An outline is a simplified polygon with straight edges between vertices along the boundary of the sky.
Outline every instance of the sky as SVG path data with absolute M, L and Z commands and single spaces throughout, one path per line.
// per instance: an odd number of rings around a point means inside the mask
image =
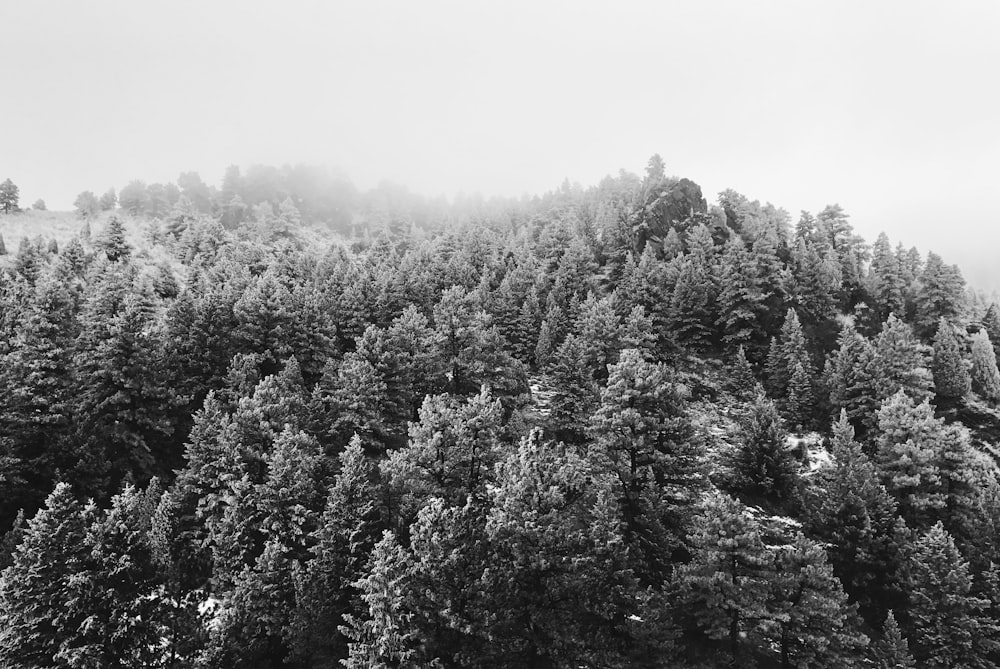
M 797 213 L 838 202 L 851 216 L 856 230 L 871 241 L 880 232 L 961 265 L 971 283 L 1000 289 L 1000 214 L 990 206 L 1000 173 L 1000 2 L 815 0 L 640 2 L 453 1 L 157 0 L 0 0 L 0 62 L 5 64 L 0 106 L 0 179 L 10 177 L 20 186 L 22 205 L 43 197 L 51 209 L 70 209 L 77 192 L 120 188 L 131 180 L 170 182 L 189 169 L 218 185 L 227 165 L 316 163 L 343 171 L 363 190 L 387 179 L 429 196 L 479 192 L 486 196 L 536 194 L 555 188 L 566 178 L 587 187 L 622 168 L 640 174 L 652 153 L 662 154 L 669 173 L 699 182 L 710 203 L 726 187 Z

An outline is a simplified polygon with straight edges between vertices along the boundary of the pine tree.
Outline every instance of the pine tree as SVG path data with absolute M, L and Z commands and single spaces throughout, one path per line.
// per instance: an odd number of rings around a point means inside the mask
M 934 348 L 932 372 L 937 396 L 941 398 L 961 399 L 971 391 L 971 379 L 960 349 L 954 327 L 947 321 L 941 318 L 934 340 Z
M 546 371 L 545 378 L 546 386 L 552 390 L 549 417 L 555 436 L 562 441 L 573 444 L 582 443 L 585 439 L 587 427 L 599 400 L 599 390 L 588 369 L 586 362 L 586 350 L 581 340 L 575 334 L 569 334 L 559 347 Z
M 600 405 L 591 421 L 590 432 L 595 443 L 590 450 L 597 466 L 615 481 L 614 491 L 621 510 L 626 545 L 637 548 L 642 561 L 635 569 L 641 578 L 661 583 L 669 569 L 664 559 L 677 542 L 700 480 L 700 448 L 691 425 L 665 367 L 645 361 L 637 349 L 622 350 L 620 361 L 611 367 L 607 387 L 602 391 Z
M 341 631 L 349 640 L 349 655 L 344 665 L 349 669 L 416 669 L 421 666 L 434 666 L 429 663 L 424 665 L 418 650 L 419 642 L 411 625 L 412 615 L 405 610 L 405 597 L 408 590 L 407 577 L 411 562 L 409 555 L 391 532 L 386 531 L 381 540 L 375 545 L 364 576 L 356 582 L 366 609 L 361 616 L 345 616 Z
M 783 502 L 789 499 L 798 480 L 798 464 L 786 446 L 786 435 L 782 421 L 773 402 L 765 397 L 758 396 L 751 407 L 749 414 L 743 423 L 739 443 L 733 456 L 731 466 L 734 485 L 736 489 L 749 494 L 763 496 L 777 502 Z
M 882 638 L 872 646 L 872 654 L 877 669 L 915 669 L 916 665 L 910 652 L 907 640 L 903 636 L 891 609 L 886 617 L 882 632 Z
M 813 375 L 800 361 L 796 361 L 790 377 L 788 392 L 785 404 L 790 423 L 800 430 L 812 426 L 815 406 L 813 391 Z
M 547 319 L 543 319 L 539 330 L 533 358 L 535 364 L 538 369 L 543 369 L 549 364 L 554 352 L 554 340 L 552 329 Z
M 971 594 L 972 582 L 968 564 L 963 558 L 943 525 L 938 523 L 914 542 L 909 565 L 910 577 L 909 586 L 910 606 L 908 612 L 911 621 L 909 625 L 913 656 L 920 666 L 938 668 L 962 666 L 973 667 L 991 667 L 980 650 L 984 640 L 981 635 L 990 629 L 983 613 L 988 602 Z
M 985 329 L 973 334 L 972 351 L 972 385 L 976 392 L 989 402 L 994 403 L 1000 402 L 1000 371 L 998 371 L 994 349 L 988 334 Z
M 66 644 L 86 618 L 74 607 L 69 607 L 73 594 L 72 582 L 86 560 L 86 512 L 74 497 L 68 484 L 59 483 L 46 500 L 45 505 L 29 522 L 21 543 L 15 550 L 12 563 L 0 577 L 0 666 L 40 669 L 54 666 L 54 658 L 61 651 L 69 650 Z
M 929 352 L 927 347 L 919 342 L 908 325 L 891 314 L 875 341 L 875 356 L 873 368 L 877 398 L 880 402 L 901 390 L 918 402 L 931 398 L 933 391 L 933 378 L 929 369 Z
M 876 302 L 877 317 L 880 322 L 884 322 L 891 313 L 902 315 L 905 311 L 905 305 L 903 293 L 904 281 L 898 257 L 894 254 L 887 236 L 881 232 L 872 248 L 872 260 L 869 278 L 869 289 Z
M 800 386 L 805 378 L 811 379 L 815 374 L 808 347 L 797 313 L 791 308 L 787 311 L 784 324 L 782 325 L 780 337 L 772 342 L 768 357 L 768 366 L 769 388 L 773 395 L 778 398 L 783 407 L 789 395 L 791 378 L 797 365 L 802 365 L 805 376 L 800 376 Z
M 614 506 L 584 459 L 559 445 L 543 443 L 537 431 L 521 441 L 518 449 L 501 464 L 496 487 L 490 492 L 491 508 L 486 520 L 486 537 L 489 547 L 486 570 L 478 587 L 486 594 L 488 655 L 506 666 L 575 666 L 583 662 L 617 666 L 634 648 L 625 635 L 627 616 L 634 610 L 635 590 Z M 415 538 L 415 552 L 424 553 Z
M 683 345 L 697 351 L 707 350 L 713 343 L 715 324 L 713 285 L 710 268 L 695 255 L 689 255 L 684 257 L 670 303 L 669 324 L 679 342 Z
M 756 635 L 766 614 L 770 557 L 760 535 L 760 528 L 740 503 L 721 493 L 715 493 L 708 496 L 693 523 L 689 539 L 692 555 L 691 561 L 679 567 L 675 577 L 678 614 L 691 630 L 711 640 L 723 641 L 731 666 L 744 666 L 749 663 L 752 650 L 759 642 Z
M 101 235 L 98 245 L 105 253 L 109 261 L 116 262 L 120 262 L 127 261 L 131 255 L 133 249 L 126 240 L 124 224 L 117 216 L 112 216 L 108 222 Z
M 777 548 L 775 559 L 775 574 L 770 578 L 769 615 L 763 626 L 765 633 L 777 647 L 782 668 L 802 666 L 835 668 L 853 665 L 868 642 L 867 638 L 853 629 L 852 611 L 847 597 L 827 560 L 827 556 L 822 546 L 798 533 L 791 545 Z
M 719 287 L 719 324 L 722 329 L 722 341 L 730 351 L 734 347 L 748 347 L 758 353 L 762 352 L 766 334 L 760 325 L 769 295 L 764 279 L 757 274 L 757 268 L 742 238 L 738 235 L 730 238 L 721 257 Z
M 377 466 L 365 455 L 360 438 L 355 437 L 340 456 L 340 470 L 330 491 L 322 517 L 313 535 L 312 557 L 295 576 L 296 609 L 289 633 L 295 656 L 312 666 L 324 663 L 331 664 L 347 656 L 346 640 L 339 631 L 338 626 L 343 615 L 361 616 L 360 593 L 354 584 L 364 573 L 365 565 L 387 522 L 385 511 L 379 501 L 384 496 Z
M 503 412 L 501 404 L 485 389 L 464 403 L 445 395 L 427 397 L 420 411 L 419 421 L 410 425 L 410 446 L 391 453 L 383 465 L 383 471 L 390 483 L 401 495 L 404 512 L 414 513 L 432 497 L 438 497 L 453 505 L 463 506 L 468 498 L 483 499 L 488 484 L 493 480 L 493 470 L 499 456 L 499 437 Z
M 991 342 L 994 342 L 994 351 L 1000 359 L 1000 353 L 997 352 L 1000 347 L 1000 307 L 995 302 L 990 304 L 982 320 L 982 324 L 988 335 Z
M 813 479 L 815 487 L 806 490 L 805 505 L 806 526 L 813 536 L 826 542 L 834 572 L 866 621 L 874 628 L 884 619 L 887 609 L 896 604 L 903 605 L 899 578 L 903 557 L 901 551 L 906 539 L 899 526 L 896 503 L 879 480 L 879 473 L 856 441 L 845 411 L 841 410 L 840 418 L 833 426 L 833 467 L 820 472 Z
M 941 488 L 941 482 L 936 460 L 936 443 L 941 431 L 941 424 L 934 418 L 933 409 L 926 401 L 917 406 L 901 389 L 897 394 L 886 400 L 878 412 L 879 435 L 877 441 L 877 462 L 886 487 L 898 502 L 900 515 L 912 525 L 927 526 L 929 520 L 944 504 Z
M 743 345 L 738 347 L 735 357 L 729 366 L 729 377 L 730 385 L 739 398 L 746 400 L 750 399 L 755 396 L 755 390 L 759 384 L 756 379 L 751 363 L 747 359 Z
M 830 402 L 834 409 L 846 411 L 849 420 L 862 437 L 875 425 L 874 415 L 878 407 L 873 369 L 874 350 L 868 340 L 857 332 L 849 323 L 844 328 L 838 337 L 839 347 L 834 353 L 828 371 L 828 384 L 830 391 Z
M 71 580 L 70 615 L 86 620 L 58 657 L 72 666 L 113 666 L 141 668 L 155 665 L 161 658 L 160 643 L 166 628 L 166 609 L 160 595 L 159 576 L 152 560 L 150 537 L 151 518 L 159 496 L 159 488 L 154 484 L 145 493 L 129 485 L 111 500 L 111 508 L 88 528 L 84 541 L 87 551 L 82 570 Z
M 965 300 L 965 282 L 958 268 L 953 265 L 945 265 L 938 254 L 929 251 L 923 271 L 920 276 L 920 288 L 916 298 L 916 329 L 921 336 L 931 336 L 940 318 L 954 320 L 960 316 Z

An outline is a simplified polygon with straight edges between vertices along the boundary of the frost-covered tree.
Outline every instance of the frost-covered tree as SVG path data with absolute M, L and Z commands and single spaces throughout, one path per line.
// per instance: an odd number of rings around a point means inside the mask
M 992 343 L 985 329 L 973 334 L 972 351 L 972 388 L 985 399 L 992 403 L 1000 402 L 1000 372 L 997 367 L 997 363 Z
M 934 339 L 932 372 L 937 396 L 942 398 L 959 399 L 967 395 L 971 388 L 971 379 L 956 336 L 954 326 L 945 319 L 941 319 Z

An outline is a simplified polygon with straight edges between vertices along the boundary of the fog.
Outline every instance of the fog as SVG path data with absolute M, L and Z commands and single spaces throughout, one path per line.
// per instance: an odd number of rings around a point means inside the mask
M 315 162 L 345 171 L 362 190 L 386 178 L 425 195 L 542 193 L 567 179 L 588 186 L 621 168 L 640 173 L 654 151 L 664 156 L 668 172 L 697 181 L 710 201 L 725 187 L 783 207 L 794 216 L 837 201 L 850 213 L 856 229 L 871 241 L 883 229 L 895 241 L 937 251 L 983 288 L 1000 288 L 1000 273 L 992 256 L 1000 237 L 992 202 L 1000 161 L 1000 93 L 998 86 L 1000 4 L 983 2 L 703 2 L 699 3 L 467 2 L 72 2 L 0 0 L 0 62 L 7 64 L 0 113 L 4 136 L 0 174 L 19 183 L 23 203 L 43 197 L 53 209 L 69 209 L 78 191 L 119 188 L 136 177 L 149 182 L 174 180 L 181 171 L 197 170 L 208 183 L 218 183 L 227 164 Z

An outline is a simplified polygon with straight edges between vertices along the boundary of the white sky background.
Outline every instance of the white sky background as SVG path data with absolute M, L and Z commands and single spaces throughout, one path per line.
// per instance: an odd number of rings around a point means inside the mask
M 587 187 L 621 168 L 641 173 L 650 154 L 660 152 L 670 173 L 698 181 L 710 202 L 725 187 L 798 213 L 839 201 L 869 242 L 882 230 L 909 245 L 936 250 L 981 286 L 1000 287 L 1000 216 L 993 202 L 1000 171 L 1000 7 L 998 1 L 789 1 L 579 2 L 366 1 L 344 2 L 0 0 L 0 58 L 5 75 L 0 101 L 0 180 L 9 176 L 20 186 L 23 206 L 42 196 L 52 209 L 69 209 L 78 191 L 120 188 L 133 178 L 168 182 L 189 169 L 218 185 L 227 164 L 312 162 L 342 169 L 363 190 L 386 178 L 423 194 L 536 194 L 555 188 L 567 177 Z

